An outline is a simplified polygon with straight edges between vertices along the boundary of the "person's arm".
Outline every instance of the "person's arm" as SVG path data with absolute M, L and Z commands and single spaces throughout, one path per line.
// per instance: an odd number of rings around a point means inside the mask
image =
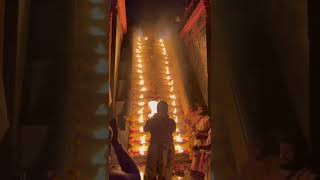
M 114 149 L 114 151 L 117 157 L 119 163 L 123 172 L 138 175 L 140 175 L 138 168 L 134 162 L 128 154 L 123 148 L 121 144 L 118 142 L 112 142 L 112 145 Z
M 151 129 L 151 119 L 149 119 L 146 123 L 144 127 L 144 132 L 149 132 Z
M 128 154 L 123 148 L 121 144 L 118 141 L 118 130 L 116 120 L 117 119 L 113 118 L 110 123 L 113 133 L 113 137 L 112 138 L 111 143 L 114 149 L 114 151 L 116 155 L 120 166 L 121 166 L 121 170 L 126 173 L 131 174 L 137 177 L 140 177 L 140 174 L 138 168 L 134 162 Z

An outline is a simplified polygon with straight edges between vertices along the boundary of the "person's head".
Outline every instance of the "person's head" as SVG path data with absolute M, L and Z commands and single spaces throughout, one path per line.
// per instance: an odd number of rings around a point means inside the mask
M 189 106 L 189 111 L 192 112 L 197 112 L 198 110 L 198 104 L 194 103 Z
M 207 106 L 203 104 L 201 105 L 199 105 L 198 108 L 198 113 L 201 115 L 206 115 L 208 113 Z
M 159 101 L 157 105 L 157 113 L 160 115 L 167 115 L 168 113 L 168 104 L 164 101 Z

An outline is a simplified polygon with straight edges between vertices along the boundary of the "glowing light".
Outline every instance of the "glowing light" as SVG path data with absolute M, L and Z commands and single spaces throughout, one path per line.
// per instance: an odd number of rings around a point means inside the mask
M 139 79 L 143 79 L 143 76 L 141 75 L 139 75 Z
M 141 99 L 145 98 L 144 97 L 142 93 L 139 97 Z
M 172 106 L 176 106 L 176 101 L 174 101 L 176 100 L 172 101 Z
M 142 40 L 141 39 L 140 35 L 138 38 L 138 41 Z
M 181 145 L 177 144 L 176 146 L 175 144 L 175 150 L 179 153 L 183 153 L 183 149 Z
M 143 67 L 141 63 L 140 62 L 137 66 L 138 68 L 142 68 Z
M 148 148 L 144 145 L 143 145 L 139 147 L 139 153 L 140 155 L 144 155 L 147 149 Z
M 149 109 L 150 107 L 151 113 L 147 115 L 149 116 L 147 117 L 151 118 L 156 112 L 157 114 L 157 106 L 158 102 L 156 101 L 151 101 L 148 103 Z
M 138 47 L 141 51 L 142 48 L 141 45 L 138 45 Z
M 144 40 L 148 40 L 148 37 L 145 37 Z
M 178 135 L 174 137 L 176 142 L 180 142 L 179 143 L 183 142 L 183 140 L 180 133 L 179 135 L 178 133 Z
M 137 72 L 141 74 L 142 73 L 144 72 L 140 69 L 137 69 Z
M 144 106 L 146 104 L 142 101 L 141 101 L 139 102 L 138 103 L 139 106 Z
M 165 64 L 168 65 L 170 63 L 167 61 L 165 61 Z
M 139 85 L 144 85 L 144 80 L 140 80 L 139 83 Z
M 146 91 L 146 89 L 147 88 L 143 87 L 139 90 L 142 92 Z
M 140 143 L 142 144 L 146 144 L 146 135 L 144 135 L 140 137 Z
M 176 132 L 180 132 L 180 129 L 178 128 L 176 128 Z
M 144 108 L 141 108 L 138 112 L 138 114 L 143 114 L 143 112 Z
M 177 124 L 178 122 L 178 118 L 175 114 L 174 119 Z
M 142 56 L 138 54 L 136 56 L 137 58 L 141 58 Z
M 140 53 L 142 52 L 138 49 L 136 49 L 136 53 Z
M 165 59 L 167 60 L 168 58 L 166 55 Z
M 169 75 L 170 74 L 169 70 L 166 70 L 166 74 Z
M 170 88 L 170 92 L 173 92 L 174 89 L 173 86 Z
M 144 121 L 143 115 L 140 115 L 138 121 L 139 123 L 143 123 Z
M 138 63 L 142 63 L 142 59 L 138 59 L 137 61 Z
M 166 51 L 163 51 L 163 55 L 166 55 Z
M 177 108 L 174 108 L 174 109 L 173 113 L 176 114 L 177 112 Z
M 160 37 L 159 42 L 163 43 L 163 38 L 162 40 Z
M 171 80 L 171 77 L 169 76 L 166 77 L 167 80 Z
M 169 67 L 167 66 L 164 68 L 167 70 L 169 70 Z
M 171 86 L 173 85 L 173 80 L 172 80 L 167 84 Z
M 139 130 L 140 132 L 144 132 L 143 127 L 140 127 Z
M 170 95 L 171 100 L 172 99 L 176 99 L 176 95 L 174 94 L 172 95 Z

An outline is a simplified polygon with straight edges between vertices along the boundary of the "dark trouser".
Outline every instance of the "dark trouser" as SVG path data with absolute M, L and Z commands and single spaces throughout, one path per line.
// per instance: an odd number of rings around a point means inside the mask
M 145 173 L 145 180 L 157 180 L 155 179 L 162 180 L 171 180 L 173 169 L 173 164 L 175 151 L 174 146 L 173 144 L 168 145 L 162 144 L 157 144 L 151 143 L 148 148 L 147 159 Z

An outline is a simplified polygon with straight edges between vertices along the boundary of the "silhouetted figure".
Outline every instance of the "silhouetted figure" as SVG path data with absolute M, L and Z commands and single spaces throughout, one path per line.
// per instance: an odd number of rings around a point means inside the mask
M 117 119 L 113 118 L 112 119 L 110 123 L 110 126 L 112 130 L 112 136 L 111 143 L 118 160 L 119 164 L 121 168 L 121 171 L 114 169 L 110 169 L 109 174 L 109 179 L 112 180 L 140 180 L 140 174 L 138 168 L 134 162 L 128 154 L 123 148 L 121 144 L 118 141 L 118 130 L 116 120 Z
M 151 134 L 150 144 L 148 148 L 146 167 L 145 174 L 145 180 L 171 180 L 173 169 L 173 163 L 175 151 L 173 141 L 173 134 L 176 130 L 176 125 L 175 121 L 168 116 L 168 105 L 165 101 L 160 101 L 157 106 L 157 113 L 150 119 L 146 123 L 144 127 L 144 132 L 150 132 Z

